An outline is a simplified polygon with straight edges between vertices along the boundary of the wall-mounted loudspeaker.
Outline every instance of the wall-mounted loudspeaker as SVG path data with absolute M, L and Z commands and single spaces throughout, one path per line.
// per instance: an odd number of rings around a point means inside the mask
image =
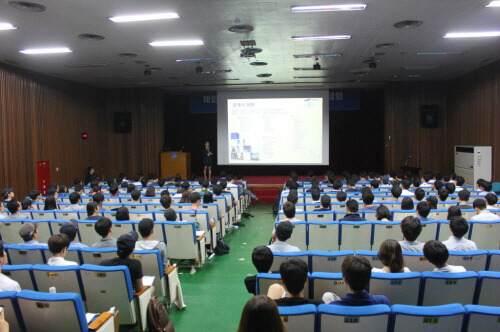
M 117 133 L 130 133 L 132 130 L 132 113 L 130 112 L 114 112 L 113 114 L 114 126 L 114 131 Z
M 421 127 L 426 128 L 436 128 L 438 127 L 439 111 L 439 106 L 437 105 L 422 105 L 421 108 L 420 113 L 421 123 Z

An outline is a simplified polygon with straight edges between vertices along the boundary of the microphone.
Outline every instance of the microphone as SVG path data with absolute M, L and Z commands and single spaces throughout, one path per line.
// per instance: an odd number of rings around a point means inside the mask
M 179 151 L 182 152 L 184 148 L 184 147 L 183 145 Z
M 413 156 L 409 155 L 406 160 L 404 166 L 407 166 L 409 159 Z

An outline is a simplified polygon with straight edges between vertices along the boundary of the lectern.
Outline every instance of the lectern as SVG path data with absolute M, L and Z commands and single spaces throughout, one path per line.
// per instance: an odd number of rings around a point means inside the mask
M 190 152 L 172 151 L 162 152 L 160 156 L 161 164 L 161 177 L 165 179 L 170 175 L 175 175 L 179 173 L 182 177 L 182 179 L 189 179 L 191 171 L 191 156 Z

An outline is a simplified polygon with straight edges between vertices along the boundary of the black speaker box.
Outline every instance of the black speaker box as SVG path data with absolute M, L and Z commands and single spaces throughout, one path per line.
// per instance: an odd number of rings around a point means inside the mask
M 130 112 L 115 112 L 114 114 L 113 112 L 114 127 L 114 131 L 117 133 L 130 133 L 132 130 L 132 113 Z
M 420 113 L 421 123 L 421 127 L 426 128 L 437 128 L 438 126 L 439 120 L 438 122 L 439 116 L 439 106 L 437 105 L 422 105 L 421 108 Z

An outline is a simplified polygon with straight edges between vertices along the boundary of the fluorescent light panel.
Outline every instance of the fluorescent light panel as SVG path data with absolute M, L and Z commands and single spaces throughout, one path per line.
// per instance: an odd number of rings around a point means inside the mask
M 149 45 L 156 47 L 171 46 L 191 46 L 204 45 L 204 42 L 201 40 L 167 40 L 163 41 L 157 41 L 149 43 Z
M 177 59 L 176 62 L 192 62 L 207 61 L 220 60 L 220 58 L 200 58 L 198 59 Z
M 68 48 L 64 47 L 59 47 L 61 48 L 49 48 L 31 49 L 27 49 L 19 51 L 20 53 L 27 54 L 46 54 L 65 53 L 70 53 L 73 51 Z
M 17 29 L 17 27 L 14 27 L 12 24 L 4 22 L 0 22 L 0 30 L 10 30 Z
M 485 6 L 487 7 L 500 7 L 500 1 L 492 1 L 487 5 Z
M 342 5 L 332 5 L 310 6 L 295 6 L 291 8 L 292 12 L 298 13 L 301 12 L 314 12 L 337 11 L 348 11 L 363 10 L 365 9 L 367 5 L 365 4 L 344 4 Z
M 461 52 L 419 52 L 416 54 L 420 56 L 435 55 L 462 55 L 465 53 Z
M 297 41 L 306 40 L 334 40 L 345 39 L 349 39 L 352 37 L 349 35 L 329 35 L 325 36 L 293 36 L 292 39 Z
M 143 21 L 159 20 L 166 19 L 170 19 L 179 18 L 178 14 L 174 12 L 165 12 L 167 13 L 146 14 L 134 15 L 130 15 L 110 17 L 109 19 L 114 22 L 117 23 L 123 23 Z
M 334 53 L 336 54 L 303 54 L 293 55 L 295 59 L 296 58 L 315 58 L 332 57 L 339 57 L 342 55 L 338 53 Z
M 481 32 L 458 32 L 448 33 L 443 37 L 446 38 L 469 38 L 490 37 L 496 37 L 500 36 L 500 31 L 485 31 Z

